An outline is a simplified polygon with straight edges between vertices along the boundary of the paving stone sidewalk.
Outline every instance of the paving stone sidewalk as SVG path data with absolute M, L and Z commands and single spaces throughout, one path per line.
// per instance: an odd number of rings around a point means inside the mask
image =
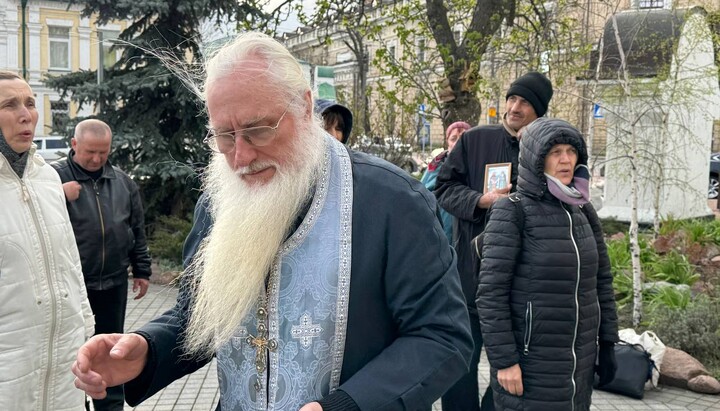
M 188 411 L 192 410 L 213 411 L 218 402 L 219 395 L 215 363 L 214 362 L 190 375 L 178 380 L 137 407 L 133 408 L 126 405 L 125 410 L 152 411 Z M 720 396 L 704 395 L 671 387 L 663 387 L 659 389 L 646 392 L 644 400 L 636 400 L 621 396 L 599 391 L 593 393 L 591 410 L 616 410 L 620 411 L 651 410 L 697 410 L 720 410 Z M 156 317 L 174 304 L 177 293 L 176 288 L 152 284 L 146 296 L 139 300 L 132 300 L 131 286 L 127 311 L 126 330 L 131 331 Z M 487 362 L 483 354 L 479 368 L 481 394 L 486 389 L 489 372 Z M 439 401 L 433 406 L 433 411 L 442 411 Z

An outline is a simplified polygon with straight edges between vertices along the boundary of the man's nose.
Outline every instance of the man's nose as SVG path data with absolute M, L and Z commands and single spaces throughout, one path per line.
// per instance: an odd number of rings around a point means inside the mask
M 248 166 L 257 158 L 257 154 L 256 147 L 247 142 L 240 133 L 236 133 L 235 138 L 235 146 L 234 151 L 229 153 L 233 155 L 233 168 L 235 169 Z

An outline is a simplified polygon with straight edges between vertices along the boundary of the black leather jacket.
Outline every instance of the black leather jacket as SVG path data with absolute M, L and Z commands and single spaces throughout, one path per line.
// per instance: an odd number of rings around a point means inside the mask
M 72 149 L 67 158 L 51 164 L 57 171 L 63 183 L 76 181 L 82 185 L 78 200 L 66 203 L 80 255 L 86 287 L 91 290 L 104 290 L 118 286 L 128 279 L 127 267 L 131 264 L 134 278 L 148 278 L 151 274 L 151 260 L 147 247 L 144 226 L 144 213 L 137 185 L 129 176 L 108 162 L 104 167 L 101 177 L 95 181 L 87 175 L 73 160 L 75 153 Z

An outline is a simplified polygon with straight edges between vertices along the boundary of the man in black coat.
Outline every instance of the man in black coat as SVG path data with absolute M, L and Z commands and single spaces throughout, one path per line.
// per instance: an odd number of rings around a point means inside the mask
M 107 161 L 111 150 L 112 132 L 108 124 L 96 119 L 87 119 L 77 124 L 72 142 L 72 149 L 66 158 L 52 164 L 57 171 L 62 181 L 68 212 L 79 251 L 88 297 L 95 319 L 95 334 L 122 333 L 124 329 L 128 289 L 128 267 L 132 265 L 133 279 L 133 291 L 137 293 L 135 299 L 143 298 L 147 290 L 151 273 L 151 260 L 146 243 L 143 208 L 138 187 L 128 175 Z M 98 411 L 122 411 L 124 404 L 123 386 L 108 387 L 108 396 L 101 400 L 94 400 L 94 408 Z
M 484 230 L 486 210 L 498 199 L 507 196 L 510 191 L 514 191 L 517 179 L 519 144 L 517 132 L 537 118 L 545 115 L 553 93 L 552 84 L 542 73 L 530 72 L 514 80 L 506 94 L 506 111 L 501 124 L 475 127 L 463 134 L 438 175 L 435 193 L 440 206 L 456 217 L 453 240 L 458 257 L 458 269 L 469 312 L 475 349 L 470 364 L 470 371 L 453 386 L 442 398 L 443 411 L 459 410 L 471 411 L 480 409 L 477 370 L 483 341 L 475 302 L 477 285 L 477 267 L 470 241 Z M 486 164 L 511 163 L 511 186 L 483 193 Z
M 223 411 L 267 410 L 288 411 L 427 410 L 466 370 L 473 346 L 454 255 L 437 217 L 435 199 L 417 180 L 382 159 L 350 151 L 326 132 L 312 112 L 312 91 L 296 59 L 279 42 L 263 34 L 247 32 L 222 48 L 207 64 L 204 94 L 211 129 L 205 141 L 214 152 L 204 175 L 205 200 L 196 208 L 195 224 L 185 246 L 187 267 L 176 307 L 132 333 L 95 336 L 80 349 L 73 371 L 77 377 L 76 386 L 96 399 L 105 396 L 105 386 L 126 383 L 127 402 L 134 406 L 174 381 L 206 364 L 213 356 L 217 359 L 220 405 Z

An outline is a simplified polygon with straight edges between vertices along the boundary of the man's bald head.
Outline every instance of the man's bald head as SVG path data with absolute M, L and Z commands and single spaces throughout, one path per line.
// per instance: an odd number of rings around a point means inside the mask
M 112 139 L 112 132 L 109 126 L 103 121 L 95 119 L 88 119 L 80 122 L 75 126 L 74 139 L 80 142 L 87 137 L 93 138 L 105 138 Z
M 73 161 L 79 165 L 84 169 L 92 172 L 97 171 L 104 167 L 108 159 L 111 146 L 112 133 L 109 126 L 102 121 L 95 119 L 84 120 L 77 124 L 74 136 L 71 141 L 71 145 L 74 151 Z

